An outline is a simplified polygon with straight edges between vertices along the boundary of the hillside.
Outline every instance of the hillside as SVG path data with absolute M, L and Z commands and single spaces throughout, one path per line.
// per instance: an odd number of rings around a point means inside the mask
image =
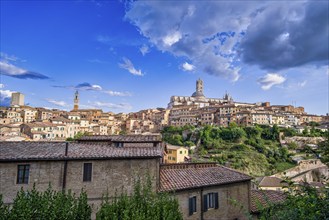
M 189 146 L 196 146 L 195 150 L 190 150 L 193 161 L 214 161 L 224 165 L 244 172 L 254 176 L 270 175 L 290 168 L 296 165 L 291 159 L 292 153 L 290 153 L 287 147 L 281 147 L 279 139 L 280 132 L 287 136 L 296 134 L 292 129 L 279 129 L 275 124 L 273 127 L 256 125 L 252 127 L 240 127 L 233 123 L 228 128 L 213 126 L 195 127 L 191 126 L 177 127 L 170 126 L 163 129 L 162 133 L 164 141 L 174 145 Z

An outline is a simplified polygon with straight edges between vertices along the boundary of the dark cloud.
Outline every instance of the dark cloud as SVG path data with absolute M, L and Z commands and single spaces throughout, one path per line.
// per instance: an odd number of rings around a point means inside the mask
M 241 52 L 244 63 L 259 65 L 262 69 L 272 70 L 279 70 L 292 67 L 296 67 L 312 63 L 319 65 L 328 65 L 328 1 L 305 2 L 292 2 L 283 5 L 275 4 L 268 6 L 264 11 L 259 11 L 247 29 L 245 37 L 241 43 Z
M 10 106 L 11 98 L 7 97 L 2 97 L 1 92 L 0 95 L 0 106 L 2 107 L 6 107 Z
M 59 88 L 73 89 L 80 90 L 85 90 L 89 91 L 93 90 L 94 91 L 98 91 L 102 90 L 102 87 L 98 85 L 93 85 L 87 82 L 82 82 L 84 83 L 81 83 L 75 86 L 65 86 L 55 85 L 52 87 Z
M 22 74 L 16 75 L 12 75 L 4 73 L 2 74 L 9 76 L 20 79 L 49 79 L 49 77 L 45 75 L 39 73 L 28 71 L 27 71 Z
M 49 77 L 45 75 L 39 73 L 26 70 L 16 66 L 8 62 L 10 61 L 7 60 L 3 60 L 1 61 L 0 62 L 0 71 L 1 75 L 4 75 L 20 79 L 49 79 Z

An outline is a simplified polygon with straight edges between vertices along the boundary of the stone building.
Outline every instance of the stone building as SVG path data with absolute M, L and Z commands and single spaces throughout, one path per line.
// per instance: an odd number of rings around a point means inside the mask
M 87 192 L 89 204 L 93 204 L 93 219 L 102 200 L 102 196 L 107 193 L 110 199 L 123 190 L 129 194 L 132 193 L 134 182 L 138 178 L 145 180 L 146 175 L 151 177 L 153 191 L 172 193 L 178 200 L 184 219 L 245 219 L 245 213 L 250 211 L 250 184 L 251 177 L 231 169 L 212 163 L 162 164 L 163 152 L 159 135 L 132 135 L 126 136 L 114 135 L 109 137 L 103 136 L 94 136 L 82 138 L 76 143 L 54 142 L 0 142 L 0 191 L 6 204 L 12 203 L 19 189 L 31 189 L 34 183 L 39 191 L 46 190 L 50 182 L 54 190 L 71 190 L 78 195 L 82 188 Z M 235 206 L 231 201 L 236 201 L 240 206 Z
M 11 104 L 9 105 L 14 106 L 24 106 L 24 94 L 17 92 L 15 92 L 11 94 Z
M 103 196 L 106 192 L 110 198 L 114 197 L 115 193 L 119 193 L 123 190 L 130 194 L 132 193 L 134 180 L 139 177 L 143 179 L 148 174 L 152 180 L 152 189 L 155 190 L 158 188 L 160 158 L 162 157 L 162 151 L 160 147 L 128 147 L 122 148 L 114 147 L 104 144 L 89 144 L 57 142 L 2 142 L 0 148 L 0 194 L 3 195 L 4 203 L 8 204 L 12 203 L 17 193 L 22 187 L 25 189 L 32 189 L 34 183 L 39 191 L 46 190 L 50 183 L 54 190 L 59 191 L 69 189 L 74 193 L 79 194 L 82 188 L 87 192 L 88 196 L 89 202 L 94 204 L 95 211 L 100 204 Z
M 206 220 L 215 219 L 227 220 L 232 219 L 247 219 L 245 213 L 250 211 L 250 193 L 251 189 L 250 183 L 251 177 L 231 169 L 211 163 L 190 163 L 188 164 L 168 164 L 160 166 L 160 186 L 159 191 L 164 192 L 174 192 L 175 196 L 178 200 L 182 214 L 183 212 L 183 219 L 193 220 L 202 219 Z M 235 202 L 240 205 L 234 205 Z

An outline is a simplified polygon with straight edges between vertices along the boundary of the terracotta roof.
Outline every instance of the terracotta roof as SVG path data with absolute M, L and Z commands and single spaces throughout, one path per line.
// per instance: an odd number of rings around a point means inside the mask
M 162 149 L 159 147 L 128 147 L 122 148 L 112 147 L 108 145 L 95 144 L 68 143 L 68 149 L 67 156 L 65 156 L 66 142 L 0 142 L 0 161 L 15 161 L 38 160 L 60 160 L 65 159 L 69 160 L 84 159 L 111 159 L 120 158 L 153 158 L 162 157 Z
M 277 177 L 272 177 L 266 176 L 262 178 L 261 178 L 259 183 L 259 187 L 280 187 L 287 186 L 287 183 L 281 183 L 283 180 Z
M 161 135 L 98 135 L 94 136 L 84 136 L 77 140 L 80 141 L 102 141 L 121 142 L 139 143 L 152 142 L 161 142 Z
M 31 127 L 55 127 L 56 125 L 52 123 L 48 122 L 34 122 L 30 123 L 26 123 L 25 125 Z
M 279 203 L 284 201 L 286 197 L 284 193 L 282 191 L 266 190 L 251 190 L 251 212 L 254 213 L 259 213 L 261 209 L 268 207 L 270 204 L 274 204 Z
M 237 182 L 247 181 L 251 179 L 251 177 L 247 175 L 226 167 L 220 166 L 215 163 L 187 163 L 183 164 L 165 164 L 160 166 L 160 184 L 159 191 L 176 191 L 201 187 L 219 185 Z

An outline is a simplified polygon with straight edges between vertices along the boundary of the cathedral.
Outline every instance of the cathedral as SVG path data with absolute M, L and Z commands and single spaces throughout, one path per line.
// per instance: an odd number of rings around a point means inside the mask
M 206 98 L 203 93 L 204 85 L 203 86 L 203 81 L 199 78 L 196 82 L 196 91 L 191 95 L 193 96 L 172 96 L 168 105 L 168 108 L 171 109 L 174 107 L 181 106 L 187 106 L 192 105 L 200 107 L 206 107 L 212 105 L 218 105 L 226 103 L 233 103 L 233 99 L 230 95 L 226 93 L 223 99 L 215 98 Z

